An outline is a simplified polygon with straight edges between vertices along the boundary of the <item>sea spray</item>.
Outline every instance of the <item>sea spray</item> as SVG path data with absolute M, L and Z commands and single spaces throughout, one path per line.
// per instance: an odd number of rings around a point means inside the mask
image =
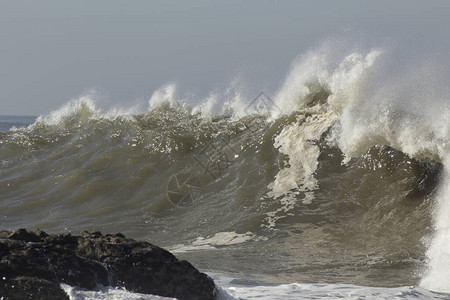
M 437 193 L 434 206 L 434 225 L 433 223 L 434 233 L 428 241 L 427 259 L 428 267 L 420 283 L 421 286 L 433 291 L 444 292 L 450 292 L 450 200 L 450 188 L 449 171 L 450 161 L 447 157 L 444 161 L 445 171 L 439 193 Z
M 434 219 L 437 226 L 445 192 L 446 177 L 440 171 L 448 153 L 448 108 L 444 95 L 430 89 L 421 68 L 410 78 L 409 72 L 386 73 L 384 66 L 392 53 L 384 50 L 350 50 L 333 53 L 334 46 L 328 44 L 325 49 L 313 50 L 296 61 L 278 92 L 262 91 L 268 98 L 269 109 L 260 110 L 250 107 L 260 92 L 251 95 L 234 82 L 225 91 L 215 90 L 203 100 L 177 94 L 177 85 L 169 84 L 154 93 L 145 109 L 128 113 L 127 109 L 102 109 L 95 97 L 84 96 L 45 116 L 29 127 L 0 133 L 0 182 L 2 207 L 0 216 L 5 228 L 40 227 L 51 232 L 93 230 L 112 233 L 117 232 L 179 250 L 178 255 L 191 261 L 201 269 L 278 284 L 290 282 L 305 283 L 327 282 L 389 287 L 418 284 L 427 254 L 431 268 L 422 281 L 436 282 L 435 266 L 445 266 L 445 257 L 433 253 L 442 238 L 432 232 Z M 176 206 L 167 199 L 169 183 L 181 173 L 196 176 L 201 192 L 189 206 Z M 212 178 L 197 160 L 206 145 L 218 145 L 202 163 L 221 157 L 230 146 L 239 152 Z M 432 237 L 429 252 L 421 241 L 425 237 Z M 177 192 L 186 193 L 190 187 L 179 184 Z M 225 145 L 217 140 L 227 136 Z M 405 293 L 418 292 L 406 288 Z M 438 190 L 440 180 L 443 191 Z
M 436 91 L 436 82 L 440 81 L 441 86 L 445 86 L 445 81 L 437 76 L 432 78 L 429 68 L 417 68 L 406 74 L 401 78 L 393 78 L 389 76 L 378 82 L 370 82 L 369 87 L 365 86 L 364 101 L 345 107 L 338 123 L 333 129 L 337 138 L 337 144 L 346 157 L 344 162 L 348 162 L 352 157 L 357 157 L 362 155 L 375 145 L 388 145 L 416 159 L 442 162 L 445 172 L 440 173 L 439 190 L 433 194 L 433 223 L 434 232 L 424 240 L 428 249 L 426 253 L 427 259 L 427 266 L 420 285 L 433 291 L 450 292 L 449 272 L 450 268 L 450 255 L 448 251 L 450 238 L 450 226 L 449 219 L 450 211 L 448 175 L 450 138 L 448 120 L 450 115 L 443 92 Z
M 287 100 L 297 99 L 298 103 L 291 103 L 287 106 L 298 107 L 293 114 L 296 118 L 290 125 L 286 126 L 274 140 L 274 147 L 287 156 L 286 166 L 279 171 L 274 180 L 268 187 L 270 191 L 266 195 L 271 198 L 278 199 L 282 204 L 281 208 L 268 214 L 268 227 L 274 227 L 275 221 L 281 217 L 276 215 L 280 212 L 286 213 L 294 207 L 297 201 L 297 195 L 303 194 L 303 204 L 310 204 L 314 198 L 314 190 L 318 188 L 318 182 L 314 175 L 317 168 L 320 149 L 317 143 L 339 118 L 343 110 L 349 106 L 353 106 L 359 98 L 359 89 L 367 72 L 381 54 L 382 50 L 374 50 L 365 55 L 353 53 L 345 57 L 335 70 L 328 71 L 327 60 L 325 56 L 308 56 L 306 61 L 300 62 L 298 66 L 294 67 L 285 84 L 277 95 L 276 102 L 280 107 L 285 107 Z

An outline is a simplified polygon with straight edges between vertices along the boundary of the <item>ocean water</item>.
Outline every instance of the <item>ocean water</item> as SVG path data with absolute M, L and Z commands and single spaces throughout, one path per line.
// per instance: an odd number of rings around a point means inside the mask
M 88 94 L 69 102 L 59 109 L 37 117 L 0 116 L 0 214 L 2 229 L 37 228 L 52 233 L 98 230 L 104 233 L 121 232 L 130 237 L 148 241 L 164 247 L 213 277 L 220 289 L 219 299 L 445 299 L 450 297 L 450 181 L 448 177 L 450 164 L 450 108 L 446 92 L 447 83 L 437 70 L 416 66 L 411 72 L 409 60 L 401 69 L 392 67 L 392 52 L 382 48 L 339 50 L 328 44 L 304 54 L 295 61 L 278 91 L 271 93 L 263 91 L 252 96 L 237 88 L 213 93 L 206 99 L 188 99 L 177 94 L 176 85 L 169 84 L 154 92 L 144 112 L 128 108 L 101 109 L 94 96 Z M 155 296 L 141 295 L 109 287 L 99 287 L 97 291 L 86 291 L 63 285 L 72 299 L 162 299 Z
M 17 128 L 21 128 L 26 127 L 34 123 L 37 117 L 35 116 L 10 116 L 0 115 L 0 132 L 7 132 L 12 129 Z

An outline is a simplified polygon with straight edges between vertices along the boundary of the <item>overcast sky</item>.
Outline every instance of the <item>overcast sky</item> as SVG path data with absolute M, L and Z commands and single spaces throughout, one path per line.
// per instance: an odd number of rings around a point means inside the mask
M 68 101 L 93 89 L 99 92 L 107 102 L 127 107 L 138 102 L 146 103 L 156 89 L 169 82 L 175 82 L 182 92 L 204 97 L 211 91 L 224 88 L 236 77 L 242 77 L 257 89 L 273 92 L 284 78 L 294 58 L 327 39 L 349 34 L 356 38 L 374 43 L 419 44 L 446 51 L 450 42 L 450 1 L 276 1 L 97 1 L 10 1 L 0 0 L 0 115 L 18 114 L 39 115 L 56 109 Z

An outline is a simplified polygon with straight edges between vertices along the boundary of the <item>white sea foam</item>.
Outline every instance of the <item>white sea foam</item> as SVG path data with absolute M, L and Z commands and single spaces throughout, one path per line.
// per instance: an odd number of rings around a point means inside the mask
M 388 300 L 395 299 L 448 299 L 448 294 L 441 294 L 430 291 L 420 287 L 408 286 L 392 288 L 374 287 L 370 287 L 346 284 L 313 284 L 295 283 L 276 285 L 260 284 L 244 279 L 231 278 L 222 274 L 214 273 L 207 274 L 213 279 L 219 288 L 218 300 L 251 299 L 271 300 L 280 299 L 286 300 L 293 299 L 360 299 L 375 300 L 384 299 Z
M 235 279 L 216 273 L 207 274 L 213 278 L 218 289 L 217 300 L 224 300 L 249 299 L 273 300 L 280 299 L 286 300 L 293 299 L 365 299 L 370 300 L 387 299 L 448 299 L 448 295 L 435 293 L 422 288 L 409 286 L 394 288 L 367 287 L 354 285 L 336 284 L 306 284 L 296 283 L 277 285 L 268 285 L 249 283 L 247 280 Z M 62 289 L 66 292 L 70 300 L 96 300 L 100 299 L 123 300 L 131 300 L 135 299 L 144 300 L 175 299 L 166 297 L 131 292 L 119 288 L 99 286 L 94 291 L 89 291 L 65 284 L 61 284 Z
M 328 88 L 331 94 L 326 104 L 317 106 L 317 112 L 309 107 L 308 118 L 298 117 L 296 121 L 285 127 L 275 139 L 274 146 L 282 153 L 288 156 L 288 163 L 278 173 L 270 186 L 269 197 L 278 198 L 281 208 L 267 214 L 268 227 L 274 227 L 279 218 L 293 208 L 296 203 L 295 198 L 299 191 L 305 193 L 304 204 L 312 201 L 314 197 L 313 192 L 318 183 L 314 178 L 319 150 L 314 144 L 330 126 L 335 123 L 328 137 L 329 142 L 339 147 L 345 155 L 344 164 L 354 157 L 362 155 L 371 147 L 378 144 L 388 145 L 416 158 L 437 160 L 442 162 L 446 171 L 435 200 L 434 217 L 434 232 L 429 242 L 427 254 L 428 268 L 420 284 L 431 290 L 446 292 L 450 291 L 450 213 L 450 122 L 450 111 L 448 103 L 448 81 L 446 77 L 435 74 L 432 63 L 426 66 L 417 63 L 414 68 L 398 66 L 403 72 L 391 73 L 386 70 L 387 66 L 373 71 L 374 63 L 384 51 L 374 50 L 366 54 L 350 53 L 339 64 L 329 60 L 327 47 L 307 54 L 295 65 L 275 98 L 277 107 L 282 108 L 272 113 L 273 118 L 296 111 L 301 112 L 303 106 L 308 103 L 309 84 L 313 83 Z M 333 71 L 332 64 L 337 66 Z
M 422 68 L 419 64 L 409 73 L 404 73 L 398 78 L 380 70 L 385 76 L 375 76 L 364 88 L 359 100 L 343 108 L 339 121 L 333 129 L 333 138 L 346 157 L 344 162 L 363 154 L 371 147 L 378 144 L 391 146 L 414 158 L 436 160 L 443 163 L 445 172 L 442 176 L 439 190 L 434 197 L 433 224 L 434 232 L 427 242 L 428 249 L 427 254 L 428 267 L 421 281 L 422 286 L 434 291 L 449 292 L 450 288 L 450 221 L 450 182 L 449 178 L 450 164 L 450 112 L 445 88 L 448 80 L 436 75 L 428 68 Z M 442 90 L 436 90 L 437 86 L 442 86 Z
M 39 116 L 34 124 L 30 125 L 28 129 L 32 129 L 35 127 L 40 125 L 62 127 L 68 126 L 69 127 L 74 126 L 74 124 L 85 124 L 91 120 L 105 119 L 112 120 L 119 118 L 123 118 L 132 119 L 132 116 L 142 112 L 141 106 L 138 103 L 127 108 L 114 106 L 104 111 L 97 106 L 99 101 L 95 91 L 91 91 L 86 94 L 71 100 L 59 108 L 53 111 L 48 114 Z
M 46 125 L 56 125 L 64 123 L 68 120 L 76 118 L 80 122 L 84 122 L 91 118 L 98 116 L 100 112 L 96 107 L 95 102 L 90 95 L 85 95 L 78 99 L 72 100 L 64 105 L 60 108 L 46 115 L 39 116 L 36 123 L 42 123 Z
M 192 108 L 192 113 L 199 115 L 201 117 L 208 119 L 213 116 L 224 115 L 232 118 L 232 120 L 236 120 L 250 113 L 246 109 L 250 102 L 250 98 L 246 94 L 246 90 L 245 86 L 239 78 L 236 78 L 229 83 L 228 87 L 223 90 L 216 90 L 212 91 L 204 98 L 195 98 L 191 95 L 186 94 L 182 95 L 177 92 L 177 85 L 173 83 L 166 84 L 154 92 L 149 101 L 149 111 L 153 110 L 159 107 L 163 107 L 168 106 L 188 109 Z
M 70 286 L 66 284 L 61 284 L 61 287 L 66 293 L 69 297 L 70 300 L 103 300 L 101 299 L 110 300 L 153 300 L 172 299 L 176 298 L 171 298 L 145 294 L 137 293 L 130 292 L 124 289 L 117 288 L 111 287 L 106 287 L 99 285 L 95 290 L 91 291 L 86 290 L 79 288 Z
M 436 294 L 421 288 L 409 287 L 387 288 L 364 287 L 352 285 L 324 284 L 304 284 L 294 283 L 275 286 L 228 286 L 222 288 L 218 298 L 220 300 L 249 299 L 274 300 L 278 299 L 282 300 L 297 299 L 356 299 L 379 300 L 384 299 L 388 300 L 395 299 L 447 299 L 448 295 Z
M 423 277 L 421 282 L 421 286 L 434 291 L 445 292 L 450 292 L 450 207 L 450 187 L 449 168 L 450 164 L 449 157 L 444 161 L 445 171 L 445 181 L 442 185 L 441 189 L 437 195 L 436 199 L 434 221 L 434 233 L 431 240 L 429 240 L 429 247 L 427 251 L 428 264 L 428 268 Z
M 281 218 L 280 213 L 284 215 L 295 206 L 297 194 L 304 192 L 303 204 L 310 204 L 314 198 L 314 190 L 319 186 L 314 174 L 317 168 L 320 150 L 316 143 L 322 136 L 339 118 L 342 112 L 346 107 L 351 106 L 359 99 L 359 88 L 364 79 L 367 72 L 382 52 L 381 50 L 374 50 L 365 55 L 354 53 L 348 55 L 340 62 L 335 70 L 330 70 L 330 65 L 335 63 L 328 60 L 324 53 L 306 55 L 305 61 L 301 61 L 292 70 L 276 98 L 277 107 L 283 107 L 285 110 L 277 113 L 290 113 L 294 110 L 300 113 L 292 124 L 284 127 L 279 135 L 275 137 L 274 146 L 283 154 L 288 155 L 288 164 L 278 172 L 273 183 L 268 186 L 269 190 L 267 196 L 273 199 L 279 199 L 281 207 L 276 210 L 267 214 L 267 226 L 273 229 L 277 220 Z M 326 103 L 317 103 L 311 107 L 304 107 L 315 103 L 310 103 L 311 99 L 307 95 L 316 92 L 313 87 L 320 87 L 330 93 Z
M 149 108 L 150 110 L 154 109 L 159 106 L 166 104 L 173 105 L 181 102 L 181 99 L 177 99 L 176 90 L 176 86 L 174 83 L 170 83 L 163 86 L 154 92 L 149 101 Z
M 228 246 L 232 245 L 241 244 L 250 241 L 255 241 L 263 239 L 257 236 L 253 233 L 249 232 L 240 234 L 235 232 L 220 232 L 210 237 L 199 237 L 188 245 L 181 244 L 171 247 L 170 251 L 174 253 L 179 253 L 191 251 L 204 250 L 211 250 L 218 249 L 218 247 Z

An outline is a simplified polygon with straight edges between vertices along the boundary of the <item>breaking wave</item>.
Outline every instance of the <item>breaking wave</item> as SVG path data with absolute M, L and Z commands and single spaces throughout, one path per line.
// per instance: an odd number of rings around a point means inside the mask
M 0 185 L 3 210 L 0 215 L 6 228 L 39 227 L 49 231 L 96 229 L 111 232 L 120 231 L 135 238 L 148 239 L 183 255 L 201 268 L 225 273 L 263 274 L 270 282 L 324 282 L 392 286 L 417 284 L 434 291 L 450 292 L 450 238 L 449 199 L 450 109 L 444 94 L 435 91 L 437 82 L 446 86 L 425 67 L 406 73 L 400 78 L 390 74 L 390 52 L 383 49 L 337 53 L 328 44 L 304 55 L 295 61 L 286 79 L 272 98 L 263 92 L 255 98 L 248 98 L 243 91 L 231 88 L 223 93 L 213 93 L 196 105 L 177 94 L 176 85 L 168 84 L 154 93 L 149 102 L 147 111 L 113 109 L 109 111 L 99 109 L 93 95 L 88 94 L 37 120 L 29 126 L 0 132 Z

